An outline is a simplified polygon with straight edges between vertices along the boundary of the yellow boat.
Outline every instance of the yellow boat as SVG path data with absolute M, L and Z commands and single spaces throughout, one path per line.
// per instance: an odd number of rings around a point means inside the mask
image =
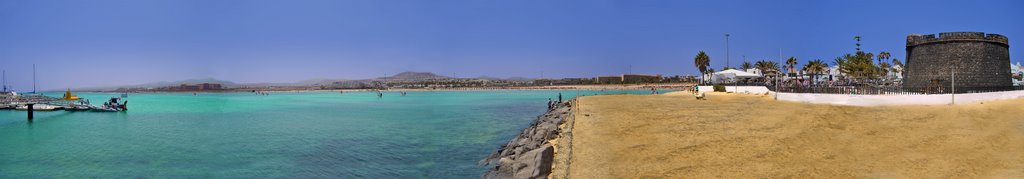
M 63 99 L 66 100 L 79 100 L 80 98 L 74 95 L 70 92 L 70 89 L 68 89 L 64 95 Z

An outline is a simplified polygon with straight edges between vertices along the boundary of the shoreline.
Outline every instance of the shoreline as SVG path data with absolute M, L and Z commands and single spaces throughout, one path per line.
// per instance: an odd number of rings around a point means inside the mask
M 572 124 L 575 119 L 574 105 L 577 98 L 559 104 L 554 108 L 539 116 L 531 125 L 487 157 L 478 162 L 480 166 L 493 166 L 484 173 L 480 178 L 563 178 L 549 176 L 566 176 L 569 159 L 567 153 L 571 153 L 571 136 Z
M 411 92 L 430 91 L 490 91 L 513 90 L 647 90 L 654 88 L 659 90 L 686 89 L 692 88 L 695 84 L 689 83 L 653 83 L 649 84 L 614 84 L 592 85 L 562 85 L 540 86 L 508 87 L 469 87 L 429 89 L 423 88 L 398 88 L 384 89 L 379 91 L 392 91 L 396 92 L 401 91 Z M 322 90 L 318 89 L 314 90 L 308 89 L 266 89 L 262 90 L 258 89 L 227 89 L 223 90 L 193 91 L 131 91 L 127 92 L 121 91 L 72 91 L 75 92 L 100 93 L 240 93 L 256 91 L 257 92 L 350 92 L 375 92 L 379 89 L 326 89 Z M 46 91 L 40 93 L 51 92 L 65 92 L 62 90 L 60 91 Z

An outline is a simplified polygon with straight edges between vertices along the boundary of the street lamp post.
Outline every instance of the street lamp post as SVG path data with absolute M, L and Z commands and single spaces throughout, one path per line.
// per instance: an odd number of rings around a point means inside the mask
M 728 69 L 729 65 L 729 38 L 730 34 L 726 33 L 725 35 L 726 41 L 726 46 L 727 56 L 726 63 L 726 67 L 722 69 Z

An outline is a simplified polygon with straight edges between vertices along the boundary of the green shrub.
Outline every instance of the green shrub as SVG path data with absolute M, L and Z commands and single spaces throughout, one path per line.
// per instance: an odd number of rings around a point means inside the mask
M 713 85 L 713 90 L 716 92 L 726 92 L 726 89 L 724 85 L 719 85 L 715 84 L 717 85 Z

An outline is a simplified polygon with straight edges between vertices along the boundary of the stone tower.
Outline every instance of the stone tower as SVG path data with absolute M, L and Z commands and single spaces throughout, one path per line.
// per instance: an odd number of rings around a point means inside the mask
M 956 83 L 956 88 L 967 90 L 974 88 L 1004 88 L 1012 87 L 1012 75 L 1010 71 L 1009 48 L 1007 37 L 996 34 L 987 34 L 980 32 L 948 32 L 939 34 L 937 39 L 934 34 L 926 35 L 919 35 L 915 34 L 907 36 L 906 52 L 907 50 L 906 65 L 904 75 L 904 87 L 911 89 L 925 88 L 934 83 L 939 84 L 945 89 L 949 89 L 951 85 L 951 72 L 955 71 Z

